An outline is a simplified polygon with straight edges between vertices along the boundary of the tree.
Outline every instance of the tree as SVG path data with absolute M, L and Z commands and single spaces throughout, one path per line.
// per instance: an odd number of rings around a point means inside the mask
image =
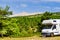
M 7 32 L 5 26 L 6 28 L 6 23 L 7 21 L 4 17 L 8 16 L 6 15 L 11 15 L 12 13 L 12 11 L 9 11 L 9 6 L 7 6 L 3 9 L 4 8 L 0 7 L 0 34 L 3 38 L 3 34 L 7 34 L 5 33 Z M 4 21 L 4 19 L 5 19 L 5 20 Z
M 44 20 L 49 19 L 50 19 L 50 18 L 52 14 L 52 13 L 46 11 L 41 17 L 41 22 Z
M 43 20 L 51 19 L 50 18 L 52 14 L 52 13 L 46 11 L 41 17 L 41 22 L 39 23 L 38 24 L 39 28 L 38 26 L 39 29 L 37 29 L 41 31 L 43 27 L 42 22 Z
M 8 15 L 12 15 L 12 11 L 9 11 L 9 6 L 6 6 L 3 10 L 1 6 L 0 9 L 0 15 L 4 16 Z

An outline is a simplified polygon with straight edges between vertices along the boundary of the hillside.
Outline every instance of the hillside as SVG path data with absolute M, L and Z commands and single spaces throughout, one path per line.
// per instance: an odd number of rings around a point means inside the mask
M 31 18 L 36 17 L 40 17 L 45 13 L 32 13 L 34 14 L 23 13 L 24 14 L 20 13 L 22 14 L 18 14 L 7 16 L 10 17 L 27 17 Z M 51 12 L 52 14 L 52 16 L 57 17 L 55 16 L 60 16 L 60 12 Z
M 8 16 L 9 17 L 13 17 L 24 16 L 32 16 L 33 15 L 34 16 L 39 15 L 44 13 L 42 12 L 37 12 L 33 13 L 21 12 L 23 13 L 18 13 Z
M 43 27 L 42 22 L 43 20 L 50 19 L 58 19 L 59 18 L 60 20 L 60 14 L 58 13 L 54 13 L 46 12 L 42 14 L 31 15 L 27 16 L 20 16 L 12 17 L 4 18 L 0 20 L 1 22 L 0 21 L 1 27 L 0 25 L 1 29 L 0 32 L 2 32 L 3 36 L 6 35 L 7 36 L 11 36 L 15 37 L 20 36 L 20 37 L 33 36 L 36 34 L 40 34 L 41 36 L 41 31 Z M 1 35 L 1 34 L 0 33 L 0 35 Z

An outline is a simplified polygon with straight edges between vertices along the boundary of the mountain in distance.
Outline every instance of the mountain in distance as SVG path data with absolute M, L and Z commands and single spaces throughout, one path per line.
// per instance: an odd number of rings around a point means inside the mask
M 14 14 L 7 17 L 13 17 L 24 16 L 30 16 L 35 15 L 35 16 L 40 14 L 40 15 L 44 13 L 42 12 L 37 12 L 33 13 L 23 12 L 22 13 Z

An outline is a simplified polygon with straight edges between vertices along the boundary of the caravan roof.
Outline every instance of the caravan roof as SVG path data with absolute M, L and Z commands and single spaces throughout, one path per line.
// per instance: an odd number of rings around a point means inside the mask
M 60 19 L 50 19 L 48 20 L 43 20 L 42 24 L 60 24 Z

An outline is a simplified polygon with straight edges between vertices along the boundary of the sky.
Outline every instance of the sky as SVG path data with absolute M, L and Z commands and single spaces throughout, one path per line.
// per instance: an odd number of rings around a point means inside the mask
M 60 0 L 0 0 L 0 6 L 4 8 L 7 4 L 9 6 L 11 11 L 13 11 L 13 13 L 16 13 L 27 12 L 31 13 L 36 12 L 43 12 L 47 11 L 52 12 L 60 12 Z

